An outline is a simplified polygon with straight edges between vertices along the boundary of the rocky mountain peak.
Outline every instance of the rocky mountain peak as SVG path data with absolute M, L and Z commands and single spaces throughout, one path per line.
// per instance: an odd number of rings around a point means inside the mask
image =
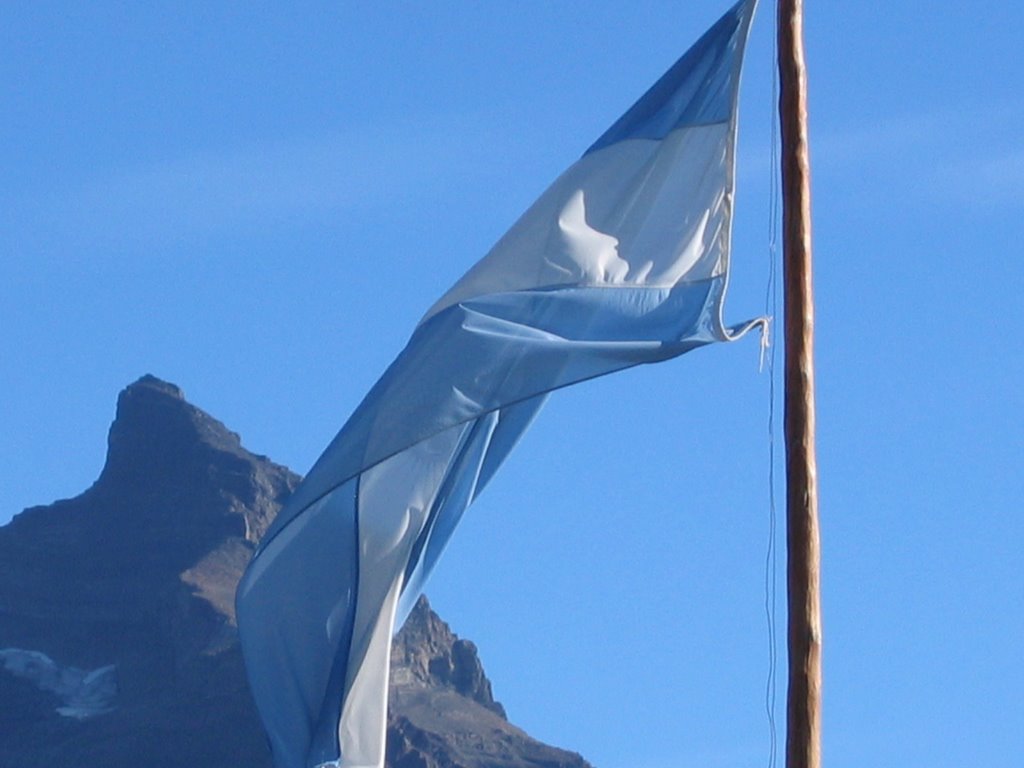
M 501 704 L 494 700 L 491 683 L 484 672 L 475 644 L 454 634 L 448 625 L 432 610 L 426 597 L 421 596 L 397 636 L 393 647 L 391 667 L 392 685 L 400 687 L 449 688 L 505 718 L 506 714 Z
M 190 510 L 224 509 L 225 514 L 243 524 L 242 536 L 251 543 L 257 541 L 279 508 L 279 501 L 289 495 L 301 478 L 287 469 L 243 448 L 239 436 L 209 414 L 188 402 L 180 387 L 147 373 L 119 393 L 115 418 L 109 430 L 107 457 L 99 478 L 87 495 L 95 499 L 109 517 L 116 517 L 119 509 L 135 520 L 141 514 L 148 526 L 151 515 L 172 511 L 176 525 L 190 525 Z M 210 525 L 210 515 L 205 512 L 191 524 Z
M 124 389 L 118 397 L 116 415 L 109 432 L 107 457 L 99 484 L 178 483 L 195 479 L 194 474 L 206 470 L 214 454 L 225 454 L 242 462 L 253 456 L 242 448 L 239 436 L 226 428 L 223 424 L 186 401 L 182 390 L 175 385 L 147 374 Z
M 300 479 L 293 472 L 243 448 L 238 436 L 210 415 L 188 403 L 179 387 L 147 374 L 120 392 L 105 467 L 95 485 L 75 498 L 26 510 L 0 529 L 0 767 L 41 768 L 70 762 L 81 768 L 270 767 L 270 755 L 248 692 L 234 621 L 234 592 L 254 546 Z M 394 643 L 387 768 L 591 768 L 580 756 L 536 742 L 509 722 L 494 697 L 473 643 L 457 637 L 422 599 Z

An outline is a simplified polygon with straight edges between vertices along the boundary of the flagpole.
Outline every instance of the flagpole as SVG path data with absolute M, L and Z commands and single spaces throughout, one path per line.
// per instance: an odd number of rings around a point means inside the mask
M 778 47 L 780 87 L 781 163 L 782 167 L 785 371 L 785 427 L 787 495 L 787 570 L 789 675 L 787 702 L 786 768 L 821 768 L 821 671 L 820 548 L 817 503 L 813 347 L 813 309 L 811 251 L 810 185 L 802 11 L 802 0 L 778 0 Z

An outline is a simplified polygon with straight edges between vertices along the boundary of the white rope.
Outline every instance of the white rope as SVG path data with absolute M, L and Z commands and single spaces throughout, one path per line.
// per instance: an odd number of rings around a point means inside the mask
M 764 605 L 768 639 L 768 666 L 764 703 L 769 729 L 769 745 L 768 768 L 775 768 L 777 763 L 778 741 L 777 725 L 775 716 L 777 693 L 777 621 L 776 617 L 777 553 L 776 541 L 777 535 L 775 423 L 776 385 L 776 346 L 771 344 L 769 324 L 778 315 L 778 240 L 780 221 L 780 178 L 778 121 L 773 107 L 778 103 L 777 37 L 773 36 L 774 40 L 771 67 L 772 73 L 772 109 L 770 113 L 770 138 L 768 242 L 769 269 L 765 296 L 765 314 L 769 319 L 762 330 L 761 347 L 761 366 L 767 362 L 768 382 L 768 463 L 769 507 L 768 533 L 765 560 L 765 594 Z

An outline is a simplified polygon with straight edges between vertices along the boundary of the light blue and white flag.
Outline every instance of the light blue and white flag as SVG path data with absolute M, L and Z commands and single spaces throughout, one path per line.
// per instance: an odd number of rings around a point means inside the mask
M 384 760 L 389 656 L 392 633 L 411 607 L 464 512 L 497 470 L 552 390 L 631 366 L 668 359 L 711 342 L 731 340 L 755 323 L 728 329 L 722 319 L 731 226 L 737 93 L 743 49 L 756 0 L 743 0 L 726 13 L 656 84 L 569 168 L 474 267 L 428 310 L 406 346 L 331 443 L 268 530 L 238 588 L 236 603 L 241 642 L 252 690 L 278 768 L 382 768 Z

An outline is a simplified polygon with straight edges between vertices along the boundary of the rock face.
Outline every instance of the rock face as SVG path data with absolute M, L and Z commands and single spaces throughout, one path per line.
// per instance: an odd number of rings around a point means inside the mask
M 576 754 L 541 744 L 507 721 L 503 707 L 493 697 L 490 682 L 485 675 L 474 644 L 454 635 L 449 628 L 430 608 L 425 598 L 421 597 L 403 628 L 396 637 L 392 657 L 387 764 L 394 768 L 589 768 L 589 764 Z
M 187 401 L 177 387 L 147 375 L 121 392 L 110 433 L 107 461 L 97 483 L 76 498 L 26 510 L 0 529 L 0 766 L 31 768 L 67 764 L 82 768 L 185 768 L 271 768 L 265 741 L 248 692 L 237 640 L 233 604 L 234 589 L 257 541 L 300 479 L 291 471 L 243 448 L 237 435 Z M 393 768 L 527 768 L 586 768 L 580 756 L 542 745 L 508 723 L 493 695 L 473 644 L 455 636 L 422 599 L 395 641 L 387 762 Z

